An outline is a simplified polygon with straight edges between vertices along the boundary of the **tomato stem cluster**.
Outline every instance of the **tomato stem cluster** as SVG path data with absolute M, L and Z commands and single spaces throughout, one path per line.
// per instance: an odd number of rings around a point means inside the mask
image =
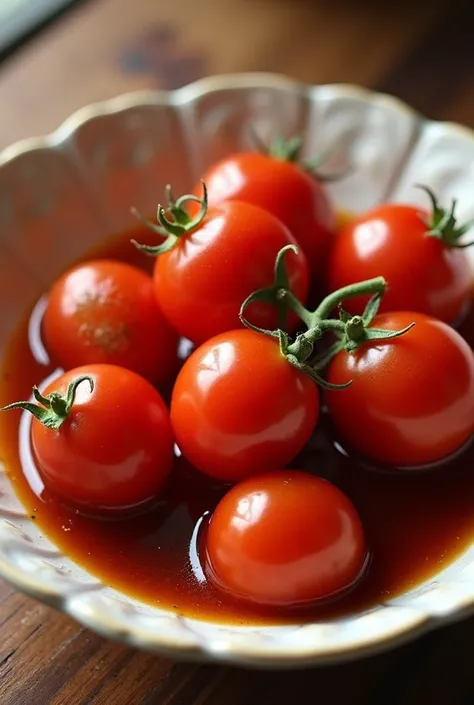
M 298 254 L 298 249 L 291 245 L 281 249 L 276 258 L 275 269 L 275 279 L 272 286 L 252 293 L 243 303 L 239 314 L 241 322 L 247 327 L 255 331 L 278 339 L 282 353 L 290 363 L 307 374 L 323 387 L 331 389 L 347 388 L 352 382 L 342 385 L 331 385 L 320 376 L 318 371 L 324 368 L 334 355 L 344 349 L 351 353 L 366 342 L 391 339 L 404 334 L 412 327 L 414 323 L 399 331 L 389 331 L 370 327 L 378 311 L 387 283 L 383 277 L 377 277 L 346 286 L 326 296 L 314 311 L 308 311 L 288 288 L 288 278 L 286 274 L 285 257 L 290 250 Z M 307 330 L 297 335 L 292 343 L 288 334 L 282 328 L 272 331 L 263 329 L 253 325 L 245 317 L 245 309 L 255 301 L 274 303 L 280 308 L 284 305 L 285 317 L 291 309 L 306 326 Z M 342 303 L 348 299 L 362 296 L 371 296 L 362 316 L 349 314 L 343 308 Z M 313 355 L 315 343 L 327 332 L 331 332 L 338 338 L 331 347 L 309 365 L 308 362 Z M 330 318 L 336 309 L 339 317 Z
M 80 384 L 86 380 L 89 384 L 91 394 L 94 389 L 94 382 L 92 378 L 88 376 L 79 376 L 69 385 L 65 395 L 58 392 L 54 392 L 47 396 L 42 395 L 36 386 L 33 387 L 33 396 L 37 403 L 28 401 L 16 402 L 2 408 L 0 410 L 3 411 L 14 409 L 21 409 L 29 412 L 41 423 L 45 426 L 54 430 L 58 430 L 67 418 L 73 405 L 77 389 Z

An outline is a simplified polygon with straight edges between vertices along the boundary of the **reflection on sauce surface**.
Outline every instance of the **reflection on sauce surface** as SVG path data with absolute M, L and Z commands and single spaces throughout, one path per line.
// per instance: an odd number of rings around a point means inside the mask
M 410 589 L 448 565 L 474 538 L 474 445 L 456 460 L 437 471 L 418 474 L 382 474 L 365 469 L 360 463 L 338 451 L 330 439 L 329 425 L 323 414 L 318 432 L 292 466 L 315 472 L 334 482 L 352 498 L 362 518 L 372 555 L 371 565 L 367 576 L 352 593 L 333 605 L 315 607 L 296 614 L 249 605 L 220 592 L 207 582 L 199 558 L 199 543 L 205 530 L 207 518 L 226 489 L 200 475 L 181 457 L 176 459 L 176 469 L 165 497 L 146 513 L 120 520 L 104 520 L 84 516 L 64 506 L 36 473 L 28 442 L 28 425 L 18 412 L 0 416 L 0 442 L 2 456 L 17 493 L 42 530 L 69 556 L 111 586 L 146 602 L 196 617 L 232 623 L 281 623 L 294 621 L 324 619 L 370 607 Z M 31 322 L 26 319 L 13 338 L 3 365 L 0 404 L 29 397 L 32 387 L 55 373 L 56 366 L 48 360 L 37 333 L 41 310 L 40 306 Z M 120 240 L 105 247 L 101 254 L 149 267 L 154 263 L 129 247 L 130 232 Z M 474 344 L 474 306 L 460 329 L 470 343 Z M 145 240 L 141 229 L 134 237 Z

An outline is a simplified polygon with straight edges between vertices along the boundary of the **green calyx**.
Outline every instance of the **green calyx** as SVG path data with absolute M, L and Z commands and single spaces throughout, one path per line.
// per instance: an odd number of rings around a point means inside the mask
M 463 248 L 473 245 L 474 241 L 461 244 L 460 240 L 474 225 L 474 220 L 462 225 L 458 225 L 455 212 L 457 201 L 453 199 L 449 210 L 441 207 L 434 193 L 429 187 L 422 185 L 416 185 L 426 192 L 430 200 L 432 208 L 431 218 L 428 222 L 424 223 L 428 229 L 426 233 L 427 236 L 437 238 L 450 247 Z
M 41 423 L 45 426 L 54 430 L 58 430 L 68 417 L 74 402 L 76 391 L 79 385 L 86 380 L 89 384 L 91 394 L 94 389 L 94 383 L 92 378 L 88 376 L 80 376 L 69 385 L 65 396 L 55 391 L 47 396 L 43 396 L 40 392 L 37 387 L 33 387 L 33 395 L 37 403 L 27 401 L 13 403 L 0 409 L 0 411 L 5 411 L 15 409 L 21 409 L 30 412 Z
M 243 303 L 241 307 L 241 319 L 246 308 L 253 303 L 260 303 L 271 304 L 277 308 L 279 328 L 284 330 L 287 325 L 288 317 L 291 307 L 287 294 L 289 290 L 289 281 L 285 263 L 285 257 L 287 253 L 291 251 L 298 255 L 300 250 L 294 245 L 287 245 L 280 250 L 276 257 L 274 271 L 274 281 L 272 285 L 258 290 L 249 295 Z M 247 321 L 244 325 L 258 332 L 264 333 L 268 332 L 263 329 L 258 328 Z
M 157 224 L 152 223 L 141 215 L 136 209 L 132 209 L 132 213 L 145 225 L 164 240 L 158 245 L 154 246 L 140 244 L 135 240 L 131 241 L 137 249 L 151 256 L 157 256 L 171 250 L 178 242 L 181 237 L 194 231 L 200 226 L 207 213 L 208 207 L 208 198 L 206 185 L 202 181 L 203 197 L 199 198 L 192 194 L 185 194 L 175 199 L 169 184 L 166 188 L 167 208 L 160 204 L 157 208 Z M 200 208 L 196 216 L 192 216 L 186 211 L 185 204 L 189 202 L 195 202 L 199 204 Z
M 335 355 L 344 350 L 352 352 L 368 341 L 382 341 L 398 337 L 408 332 L 414 323 L 399 331 L 390 331 L 372 328 L 370 326 L 378 311 L 387 283 L 383 277 L 378 277 L 344 287 L 328 295 L 314 311 L 308 311 L 294 295 L 288 287 L 288 278 L 285 272 L 285 255 L 289 250 L 298 251 L 292 246 L 287 246 L 277 254 L 275 272 L 279 272 L 272 287 L 260 290 L 250 295 L 243 303 L 239 314 L 241 322 L 247 327 L 259 333 L 278 339 L 282 355 L 294 366 L 306 374 L 325 389 L 344 389 L 351 385 L 351 380 L 343 385 L 331 385 L 319 373 Z M 298 334 L 292 342 L 289 336 L 282 328 L 272 331 L 259 328 L 250 323 L 245 316 L 246 309 L 251 302 L 263 300 L 284 308 L 285 316 L 292 310 L 300 319 L 308 330 Z M 343 302 L 348 299 L 367 295 L 371 297 L 362 316 L 352 316 L 343 309 Z M 315 343 L 329 331 L 337 340 L 322 355 L 315 356 Z M 331 317 L 336 309 L 339 317 Z
M 302 153 L 304 144 L 304 140 L 302 136 L 296 135 L 288 139 L 278 136 L 272 140 L 269 146 L 264 142 L 252 125 L 250 128 L 252 139 L 258 150 L 260 152 L 278 161 L 285 161 L 299 165 L 304 170 L 322 182 L 330 182 L 337 181 L 346 176 L 348 172 L 347 169 L 335 174 L 324 174 L 320 170 L 326 161 L 328 156 L 326 153 L 322 152 L 312 159 L 302 159 Z
M 339 328 L 336 332 L 336 342 L 320 355 L 313 360 L 313 365 L 316 370 L 320 370 L 326 367 L 333 357 L 343 350 L 351 353 L 369 342 L 385 341 L 399 337 L 407 333 L 415 324 L 414 322 L 402 329 L 397 331 L 386 330 L 370 327 L 377 313 L 384 293 L 376 293 L 370 299 L 362 315 L 353 315 L 343 310 L 342 303 L 338 303 L 339 321 Z
M 339 308 L 340 321 L 344 324 L 344 330 L 341 340 L 341 345 L 346 351 L 351 352 L 355 351 L 365 343 L 370 342 L 382 341 L 396 338 L 408 332 L 415 324 L 414 322 L 399 331 L 394 331 L 372 328 L 370 326 L 378 311 L 383 296 L 377 294 L 371 298 L 362 316 L 357 315 L 352 316 L 343 310 L 341 305 Z

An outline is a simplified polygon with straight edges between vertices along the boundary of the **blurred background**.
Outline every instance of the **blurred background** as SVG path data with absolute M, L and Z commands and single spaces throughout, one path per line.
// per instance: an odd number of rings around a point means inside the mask
M 395 94 L 429 117 L 459 121 L 474 127 L 474 45 L 472 38 L 474 7 L 472 0 L 405 0 L 390 4 L 371 0 L 162 0 L 0 0 L 0 148 L 19 138 L 49 131 L 81 105 L 126 91 L 144 88 L 176 88 L 208 74 L 257 70 L 279 72 L 312 83 L 344 82 L 355 83 Z

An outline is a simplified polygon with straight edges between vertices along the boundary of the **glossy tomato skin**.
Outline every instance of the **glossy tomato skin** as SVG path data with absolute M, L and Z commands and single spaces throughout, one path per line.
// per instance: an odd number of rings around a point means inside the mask
M 115 364 L 134 371 L 155 383 L 161 383 L 177 370 L 177 355 L 178 335 L 171 327 L 156 301 L 152 278 L 137 268 L 119 261 L 107 260 L 94 260 L 77 266 L 67 272 L 55 282 L 50 291 L 43 320 L 43 332 L 47 349 L 61 366 L 68 369 L 88 364 Z
M 154 277 L 157 300 L 171 323 L 183 336 L 198 344 L 213 336 L 240 327 L 239 313 L 242 302 L 255 290 L 272 285 L 276 255 L 283 246 L 297 244 L 285 226 L 264 210 L 245 203 L 229 202 L 215 208 L 210 208 L 202 224 L 192 232 L 182 237 L 175 247 L 157 258 Z M 309 284 L 307 263 L 303 253 L 289 252 L 286 257 L 290 288 L 300 300 L 306 301 Z M 245 315 L 257 326 L 272 330 L 278 327 L 278 318 L 275 308 L 269 304 L 252 304 Z
M 339 596 L 353 586 L 364 573 L 368 555 L 361 521 L 352 503 L 338 488 L 321 478 L 296 470 L 277 470 L 245 480 L 233 487 L 219 503 L 210 520 L 206 540 L 206 557 L 209 577 L 221 587 L 236 596 L 262 604 L 284 607 L 293 607 Z
M 430 214 L 417 207 L 400 204 L 384 204 L 374 208 L 347 225 L 337 237 L 329 259 L 328 289 L 332 291 L 352 283 L 378 276 L 384 276 L 389 284 L 381 306 L 381 312 L 411 310 L 431 315 L 449 323 L 454 323 L 461 317 L 470 301 L 472 289 L 472 272 L 464 250 L 448 246 L 438 238 L 426 235 Z M 347 300 L 346 306 L 352 313 L 362 313 L 365 300 Z
M 294 458 L 310 437 L 317 423 L 319 412 L 319 393 L 316 385 L 311 379 L 291 365 L 281 354 L 277 342 L 273 339 L 246 329 L 241 329 L 217 336 L 195 350 L 182 368 L 176 380 L 171 403 L 171 419 L 178 447 L 191 463 L 202 472 L 224 482 L 233 482 L 279 465 L 284 466 Z
M 342 440 L 367 457 L 380 463 L 398 467 L 419 466 L 443 460 L 468 442 L 474 431 L 474 353 L 460 335 L 445 323 L 422 314 L 407 312 L 395 312 L 378 315 L 374 320 L 373 327 L 389 330 L 400 330 L 414 321 L 416 325 L 405 334 L 395 339 L 365 344 L 353 353 L 340 352 L 330 364 L 327 377 L 330 382 L 339 384 L 353 379 L 352 386 L 341 392 L 328 391 L 326 396 L 329 412 Z
M 296 164 L 258 153 L 240 153 L 224 159 L 211 167 L 203 176 L 203 180 L 207 187 L 209 202 L 213 206 L 228 200 L 239 200 L 259 206 L 271 213 L 286 225 L 301 247 L 307 257 L 312 276 L 318 276 L 322 274 L 328 251 L 332 243 L 336 227 L 336 216 L 325 190 L 321 183 Z M 202 189 L 200 185 L 195 188 L 198 195 Z
M 51 430 L 33 418 L 31 432 L 33 449 L 39 469 L 47 484 L 67 501 L 95 510 L 118 510 L 136 506 L 146 502 L 158 495 L 168 476 L 173 464 L 173 436 L 168 411 L 161 397 L 152 385 L 143 378 L 124 368 L 98 364 L 73 369 L 52 382 L 44 392 L 45 396 L 54 391 L 64 393 L 71 382 L 82 375 L 89 375 L 94 380 L 94 389 L 91 394 L 88 381 L 82 382 L 77 389 L 75 399 L 68 417 L 58 430 Z

